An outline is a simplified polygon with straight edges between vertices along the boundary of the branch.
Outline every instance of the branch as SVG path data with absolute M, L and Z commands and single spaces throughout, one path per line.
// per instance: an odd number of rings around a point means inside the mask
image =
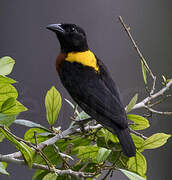
M 66 154 L 60 152 L 59 148 L 57 148 L 59 147 L 54 144 L 54 146 L 53 144 L 54 148 L 59 155 L 62 159 L 67 158 L 73 161 L 75 160 L 70 156 Z
M 168 112 L 158 111 L 153 109 L 148 106 L 145 107 L 150 111 L 150 112 L 163 115 L 172 115 L 172 112 Z
M 70 156 L 66 154 L 60 152 L 59 147 L 58 149 L 58 145 L 57 147 L 55 144 L 53 145 L 55 150 L 59 155 L 60 157 L 63 162 L 64 167 L 67 168 L 71 168 L 71 167 L 67 160 L 70 159 L 73 161 L 75 160 Z
M 138 136 L 139 136 L 145 140 L 146 138 L 147 140 L 147 137 L 140 133 L 130 128 L 130 132 Z
M 122 17 L 120 15 L 118 18 L 120 23 L 121 23 L 123 27 L 131 41 L 139 57 L 144 65 L 146 69 L 149 73 L 153 80 L 153 83 L 152 88 L 150 92 L 150 96 L 146 98 L 139 103 L 138 103 L 133 107 L 133 111 L 135 109 L 142 108 L 146 108 L 150 110 L 150 111 L 155 113 L 162 114 L 171 115 L 171 112 L 162 112 L 154 110 L 150 108 L 148 108 L 146 104 L 157 97 L 163 95 L 169 88 L 172 84 L 172 80 L 168 82 L 164 88 L 163 88 L 158 92 L 154 94 L 155 88 L 156 78 L 149 67 L 143 55 L 137 45 L 135 41 L 130 32 L 130 28 L 125 24 Z
M 124 22 L 121 16 L 118 17 L 118 18 L 120 22 L 124 28 L 132 43 L 137 53 L 140 58 L 140 59 L 144 65 L 146 69 L 149 73 L 153 80 L 153 85 L 152 89 L 150 93 L 150 95 L 154 93 L 155 88 L 156 76 L 155 77 L 148 65 L 143 55 L 137 45 L 132 36 L 130 32 L 130 28 L 128 27 L 127 26 Z
M 95 125 L 88 125 L 90 124 L 84 125 L 93 118 L 89 118 L 81 121 L 76 121 L 74 125 L 70 128 L 62 132 L 58 132 L 55 136 L 45 141 L 38 144 L 37 143 L 36 133 L 34 131 L 35 144 L 37 145 L 35 146 L 29 142 L 27 142 L 11 133 L 10 131 L 6 130 L 9 134 L 19 141 L 25 142 L 27 144 L 36 152 L 38 152 L 48 165 L 36 164 L 38 163 L 33 163 L 32 167 L 36 169 L 48 170 L 46 171 L 51 172 L 52 172 L 58 175 L 69 175 L 74 176 L 78 179 L 87 178 L 91 178 L 95 176 L 97 174 L 93 173 L 86 173 L 82 171 L 88 166 L 89 162 L 89 161 L 84 164 L 82 168 L 78 171 L 73 171 L 71 167 L 68 163 L 69 159 L 74 160 L 71 156 L 67 155 L 68 154 L 67 149 L 65 153 L 60 152 L 59 148 L 55 145 L 55 144 L 58 140 L 66 138 L 71 135 L 78 133 L 88 132 L 91 130 L 95 129 L 99 130 L 103 126 L 99 124 Z M 159 114 L 172 115 L 172 112 L 163 112 L 152 109 L 154 105 L 151 101 L 156 98 L 163 95 L 170 87 L 172 84 L 172 80 L 167 83 L 162 89 L 155 93 L 156 75 L 155 77 L 148 65 L 143 55 L 139 49 L 130 32 L 130 28 L 125 24 L 121 16 L 119 16 L 119 20 L 122 25 L 123 26 L 133 45 L 138 55 L 146 70 L 149 74 L 153 80 L 152 88 L 149 93 L 149 97 L 147 97 L 140 102 L 136 104 L 135 105 L 132 109 L 145 108 L 149 110 L 151 112 Z M 64 164 L 64 166 L 63 166 L 65 170 L 57 169 L 55 167 L 51 166 L 49 161 L 46 157 L 42 151 L 45 147 L 50 146 L 50 145 L 54 145 L 54 148 L 56 152 L 57 152 Z M 22 157 L 22 155 L 19 151 L 14 153 L 5 155 L 0 155 L 0 161 L 3 161 L 15 164 L 22 165 L 27 165 L 25 161 L 24 160 L 16 159 Z M 109 170 L 102 180 L 105 180 L 114 169 L 117 161 L 120 160 L 123 165 L 125 165 L 121 158 L 121 153 L 119 157 L 116 161 L 110 168 L 109 166 L 107 170 Z M 147 138 L 142 134 L 138 132 L 131 129 L 130 130 L 131 132 L 145 139 Z M 77 104 L 74 109 L 74 120 L 76 119 L 75 116 L 79 116 L 79 113 L 77 109 Z M 69 146 L 68 150 L 72 149 Z M 102 171 L 104 169 L 99 169 L 100 170 Z M 156 102 L 156 104 L 158 103 L 160 102 Z M 95 136 L 95 131 L 94 134 Z
M 84 178 L 88 178 L 93 176 L 95 174 L 89 173 L 79 172 L 71 170 L 72 169 L 62 170 L 58 169 L 50 168 L 48 166 L 35 163 L 34 163 L 32 167 L 36 169 L 40 169 L 49 171 L 50 172 L 57 173 L 59 175 L 72 175 L 78 178 L 79 180 L 82 176 Z M 24 160 L 20 160 L 13 158 L 5 156 L 4 156 L 0 154 L 0 161 L 2 161 L 15 164 L 20 165 L 25 165 L 26 167 L 26 164 Z
M 57 141 L 60 139 L 65 138 L 67 136 L 69 136 L 76 133 L 81 133 L 82 131 L 80 127 L 81 126 L 75 125 L 77 126 L 73 126 L 73 127 L 66 130 L 62 132 L 62 133 L 55 136 L 51 138 L 46 141 L 42 142 L 43 143 L 38 144 L 38 148 L 41 149 L 45 148 L 47 146 L 52 145 Z M 99 124 L 94 126 L 86 125 L 88 126 L 84 127 L 84 131 L 89 131 L 94 129 L 98 129 L 102 127 L 103 126 Z
M 140 102 L 136 104 L 135 105 L 132 110 L 140 108 L 147 108 L 147 105 L 146 104 L 150 101 L 164 94 L 170 87 L 171 85 L 172 87 L 172 80 L 168 82 L 165 87 L 164 86 L 161 90 L 154 94 L 149 97 L 148 97 L 144 99 Z
M 51 145 L 55 144 L 58 140 L 67 137 L 65 136 L 69 136 L 76 133 L 81 133 L 82 131 L 79 125 L 75 125 L 77 126 L 73 126 L 73 127 L 63 131 L 61 134 L 58 134 L 51 138 L 37 145 L 37 149 L 42 150 L 46 147 L 50 145 Z M 99 129 L 103 126 L 102 125 L 98 124 L 94 126 L 86 125 L 88 126 L 84 127 L 84 131 L 87 132 L 94 129 Z M 23 155 L 19 152 L 15 152 L 10 154 L 4 155 L 4 157 L 13 158 L 19 158 Z

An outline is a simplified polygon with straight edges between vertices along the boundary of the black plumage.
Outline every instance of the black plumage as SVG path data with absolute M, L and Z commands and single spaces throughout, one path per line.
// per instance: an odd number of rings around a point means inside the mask
M 86 52 L 88 49 L 85 32 L 79 27 L 75 25 L 71 24 L 60 24 L 56 25 L 52 25 L 48 26 L 48 29 L 52 30 L 56 33 L 61 45 L 61 55 L 57 59 L 56 67 L 60 77 L 61 81 L 64 86 L 68 91 L 71 96 L 80 107 L 93 118 L 97 120 L 101 124 L 110 131 L 118 136 L 124 154 L 129 157 L 134 156 L 136 152 L 135 146 L 130 135 L 128 127 L 128 121 L 126 117 L 126 113 L 120 97 L 120 93 L 115 83 L 111 77 L 106 67 L 101 60 L 96 57 L 96 61 L 98 69 L 98 72 L 92 67 L 86 66 L 80 62 L 70 62 L 66 60 L 67 55 L 71 52 L 75 53 L 80 52 Z

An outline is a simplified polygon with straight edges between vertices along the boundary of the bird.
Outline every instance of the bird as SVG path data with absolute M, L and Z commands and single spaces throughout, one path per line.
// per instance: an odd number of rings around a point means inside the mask
M 130 134 L 129 125 L 125 109 L 120 96 L 120 92 L 115 82 L 112 78 L 108 69 L 102 60 L 101 60 L 89 49 L 87 41 L 87 36 L 83 28 L 75 24 L 65 23 L 59 24 L 51 24 L 46 27 L 47 29 L 52 31 L 55 33 L 60 44 L 60 51 L 57 57 L 56 62 L 56 69 L 59 75 L 61 82 L 75 102 L 90 116 L 103 126 L 105 128 L 117 136 L 121 145 L 123 154 L 128 157 L 133 157 L 136 153 L 136 148 Z

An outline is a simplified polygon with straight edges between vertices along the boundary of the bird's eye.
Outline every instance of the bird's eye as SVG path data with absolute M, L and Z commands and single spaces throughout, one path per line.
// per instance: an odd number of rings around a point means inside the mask
M 71 29 L 71 32 L 75 32 L 76 30 L 73 26 Z

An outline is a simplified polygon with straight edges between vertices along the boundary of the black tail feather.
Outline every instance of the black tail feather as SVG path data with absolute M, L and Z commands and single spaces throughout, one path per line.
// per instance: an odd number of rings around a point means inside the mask
M 121 146 L 122 146 L 122 150 L 125 156 L 126 155 L 128 157 L 129 157 L 135 156 L 136 152 L 136 149 L 133 141 L 130 135 L 128 127 L 127 129 L 122 129 L 118 131 L 117 135 L 119 139 Z

